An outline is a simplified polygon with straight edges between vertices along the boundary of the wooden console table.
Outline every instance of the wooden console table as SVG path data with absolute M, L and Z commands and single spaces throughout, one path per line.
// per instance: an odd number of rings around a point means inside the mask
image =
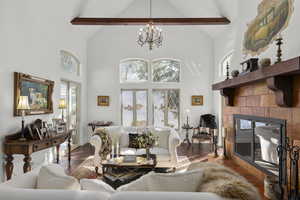
M 24 159 L 24 164 L 23 169 L 24 173 L 31 171 L 31 155 L 32 153 L 47 149 L 49 148 L 56 147 L 57 153 L 57 155 L 56 162 L 59 163 L 59 153 L 60 145 L 66 141 L 67 139 L 68 141 L 68 157 L 69 165 L 70 167 L 71 155 L 71 142 L 72 130 L 69 131 L 53 137 L 42 140 L 32 140 L 22 141 L 9 139 L 10 136 L 7 136 L 4 143 L 4 152 L 6 155 L 6 166 L 5 164 L 7 180 L 10 180 L 12 175 L 14 166 L 12 160 L 13 162 L 13 155 L 16 154 L 22 154 L 25 156 Z

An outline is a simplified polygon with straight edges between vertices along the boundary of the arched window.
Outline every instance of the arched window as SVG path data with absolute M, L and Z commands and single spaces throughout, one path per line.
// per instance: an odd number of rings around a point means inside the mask
M 180 82 L 180 63 L 178 60 L 170 59 L 159 59 L 152 61 L 152 78 L 153 82 Z
M 138 83 L 148 81 L 148 61 L 141 59 L 125 59 L 127 60 L 122 60 L 120 63 L 120 82 L 123 83 L 133 83 L 131 82 Z
M 220 74 L 220 76 L 226 76 L 227 70 L 226 71 L 227 65 L 231 66 L 232 56 L 233 58 L 233 52 L 232 52 L 230 53 L 224 57 L 221 63 Z

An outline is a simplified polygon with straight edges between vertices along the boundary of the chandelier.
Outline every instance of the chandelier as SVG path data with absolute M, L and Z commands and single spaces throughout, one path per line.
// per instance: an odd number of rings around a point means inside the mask
M 138 44 L 142 47 L 147 44 L 148 44 L 149 48 L 149 50 L 152 50 L 155 45 L 158 49 L 158 47 L 162 46 L 163 37 L 162 34 L 162 29 L 154 25 L 154 23 L 150 21 L 145 27 L 140 29 L 138 35 Z M 152 0 L 150 0 L 150 18 L 152 18 Z

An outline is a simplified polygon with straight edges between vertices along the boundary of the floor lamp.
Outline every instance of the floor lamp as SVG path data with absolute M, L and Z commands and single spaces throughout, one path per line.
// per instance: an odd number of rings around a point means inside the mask
M 25 141 L 26 139 L 24 134 L 25 118 L 24 120 L 25 116 L 25 113 L 26 115 L 25 111 L 30 109 L 30 107 L 28 101 L 28 96 L 20 96 L 17 108 L 17 110 L 20 110 L 21 111 L 22 121 L 21 137 L 18 139 L 21 141 Z

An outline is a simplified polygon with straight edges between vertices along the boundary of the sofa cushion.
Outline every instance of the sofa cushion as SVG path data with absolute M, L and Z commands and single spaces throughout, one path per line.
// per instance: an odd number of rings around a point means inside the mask
M 171 130 L 166 128 L 155 128 L 153 129 L 152 130 L 153 134 L 158 137 L 157 146 L 167 149 L 169 149 L 169 139 L 171 132 Z
M 132 182 L 117 189 L 119 191 L 153 191 L 176 192 L 196 192 L 198 188 L 198 187 L 202 180 L 203 174 L 202 170 L 193 170 L 195 171 L 190 171 L 182 173 L 171 173 L 167 174 L 157 173 L 151 172 L 137 180 Z
M 110 193 L 111 194 L 115 193 L 115 191 L 111 186 L 104 182 L 100 180 L 96 179 L 82 179 L 81 178 L 80 183 L 82 190 L 94 191 Z
M 137 155 L 137 150 L 134 148 L 120 148 L 120 155 Z
M 51 164 L 46 166 L 41 167 L 39 174 L 37 178 L 37 189 L 54 189 L 75 190 L 80 190 L 81 188 L 79 182 L 74 177 L 68 176 L 65 173 L 63 168 L 58 165 L 55 164 Z
M 150 151 L 152 154 L 161 155 L 169 155 L 169 153 L 168 149 L 163 148 L 159 147 L 154 147 L 150 149 Z
M 128 134 L 130 133 L 126 132 L 122 132 L 121 136 L 120 137 L 119 144 L 121 148 L 123 147 L 128 148 L 129 144 L 129 135 Z
M 118 140 L 119 142 L 119 139 L 122 133 L 122 127 L 118 126 L 109 126 L 111 127 L 106 127 L 104 128 L 108 133 L 110 136 L 112 140 L 113 144 L 117 142 Z

